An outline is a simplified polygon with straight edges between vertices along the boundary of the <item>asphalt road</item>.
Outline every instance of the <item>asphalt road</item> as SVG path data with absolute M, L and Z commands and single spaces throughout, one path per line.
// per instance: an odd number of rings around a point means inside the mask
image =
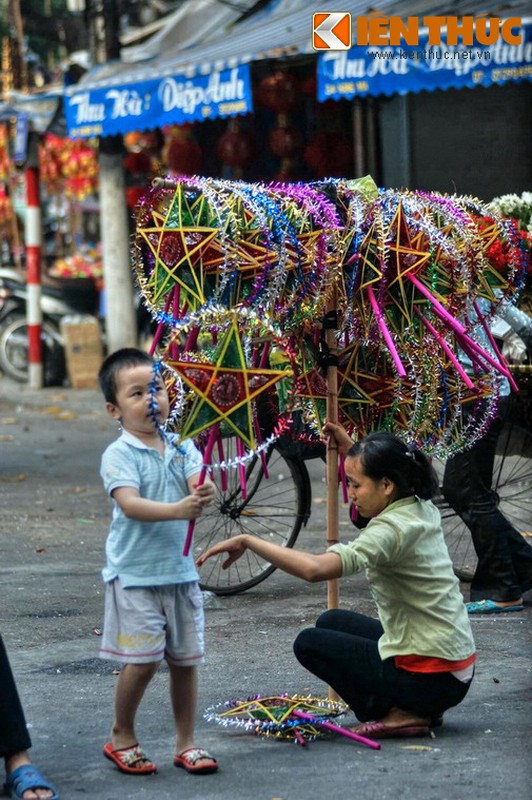
M 524 612 L 472 620 L 479 653 L 476 678 L 466 701 L 446 714 L 444 727 L 435 730 L 433 739 L 386 740 L 378 752 L 338 736 L 319 739 L 305 747 L 272 739 L 259 739 L 240 730 L 216 726 L 202 718 L 205 709 L 230 699 L 286 692 L 326 697 L 326 687 L 300 668 L 292 654 L 291 643 L 300 628 L 312 623 L 327 603 L 324 585 L 308 585 L 277 572 L 257 587 L 243 594 L 217 599 L 207 607 L 206 637 L 208 660 L 201 672 L 197 743 L 208 748 L 221 762 L 219 774 L 194 777 L 172 767 L 173 726 L 167 696 L 167 675 L 163 667 L 151 685 L 139 712 L 138 730 L 143 747 L 160 766 L 157 776 L 125 777 L 103 758 L 101 748 L 108 737 L 116 677 L 114 665 L 97 658 L 103 604 L 100 572 L 110 508 L 98 476 L 101 451 L 117 434 L 97 391 L 48 389 L 37 392 L 3 380 L 0 391 L 0 628 L 11 658 L 33 740 L 32 759 L 60 789 L 62 800 L 188 799 L 219 800 L 300 800 L 358 798 L 430 800 L 522 800 L 530 795 L 531 761 L 529 756 L 532 616 L 530 603 Z M 313 501 L 310 523 L 300 535 L 301 545 L 318 551 L 323 548 L 325 525 L 323 466 L 311 461 Z M 363 575 L 341 582 L 340 605 L 373 614 L 373 605 Z M 353 532 L 344 514 L 339 535 L 346 541 Z M 349 714 L 342 723 L 355 722 Z

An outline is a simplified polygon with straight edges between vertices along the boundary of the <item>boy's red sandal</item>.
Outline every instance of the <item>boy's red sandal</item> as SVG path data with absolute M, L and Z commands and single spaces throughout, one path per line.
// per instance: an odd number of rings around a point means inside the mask
M 186 750 L 174 757 L 174 766 L 183 768 L 188 772 L 194 774 L 206 774 L 218 771 L 218 761 L 208 753 L 205 749 L 193 747 Z
M 149 760 L 138 743 L 130 747 L 118 749 L 114 749 L 111 741 L 104 745 L 103 750 L 104 756 L 113 762 L 121 772 L 128 774 L 154 774 L 157 770 L 156 765 Z

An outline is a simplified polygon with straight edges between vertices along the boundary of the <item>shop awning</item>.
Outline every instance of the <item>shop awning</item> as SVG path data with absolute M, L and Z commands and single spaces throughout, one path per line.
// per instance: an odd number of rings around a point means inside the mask
M 420 32 L 419 43 L 415 45 L 367 47 L 356 46 L 344 51 L 329 51 L 319 55 L 317 67 L 317 89 L 319 101 L 346 99 L 357 97 L 414 93 L 439 89 L 485 87 L 515 81 L 532 80 L 532 20 L 524 19 L 521 28 L 513 30 L 516 35 L 521 35 L 522 43 L 511 45 L 500 39 L 492 45 L 454 46 L 446 45 L 444 33 L 440 46 L 428 46 L 428 31 Z
M 162 125 L 250 113 L 253 109 L 249 65 L 254 61 L 287 57 L 312 52 L 312 14 L 323 9 L 323 0 L 273 0 L 267 6 L 245 19 L 191 47 L 166 50 L 158 57 L 134 65 L 122 62 L 110 63 L 94 69 L 77 85 L 66 90 L 64 102 L 69 135 L 78 137 L 103 136 Z M 366 12 L 369 0 L 342 0 L 343 8 L 354 15 Z M 381 6 L 389 5 L 393 0 L 383 0 Z
M 0 122 L 21 116 L 26 117 L 32 130 L 41 133 L 47 130 L 58 110 L 62 97 L 62 89 L 37 95 L 29 95 L 21 92 L 13 91 L 9 92 L 9 101 L 0 104 Z
M 246 114 L 253 110 L 249 64 L 264 60 L 284 60 L 295 56 L 315 54 L 312 37 L 313 14 L 331 7 L 330 0 L 272 0 L 266 7 L 189 47 L 181 42 L 156 57 L 136 64 L 113 62 L 91 70 L 80 83 L 66 90 L 64 103 L 69 135 L 78 137 L 103 136 L 177 123 Z M 369 95 L 403 93 L 428 89 L 485 85 L 529 78 L 530 44 L 529 38 L 522 49 L 513 48 L 511 55 L 502 55 L 494 45 L 491 62 L 447 61 L 379 58 L 369 51 L 377 49 L 356 46 L 347 51 L 331 51 L 317 56 L 319 101 Z M 441 0 L 379 0 L 379 13 L 398 16 L 447 14 L 450 7 Z M 502 0 L 466 0 L 453 5 L 452 13 L 475 15 L 483 13 L 496 14 Z M 341 0 L 341 11 L 350 13 L 353 19 L 370 14 L 374 9 L 369 0 Z M 504 13 L 518 16 L 523 0 L 507 0 Z M 530 27 L 526 25 L 526 36 L 530 37 Z M 513 63 L 519 52 L 519 63 Z M 414 49 L 422 49 L 421 41 Z

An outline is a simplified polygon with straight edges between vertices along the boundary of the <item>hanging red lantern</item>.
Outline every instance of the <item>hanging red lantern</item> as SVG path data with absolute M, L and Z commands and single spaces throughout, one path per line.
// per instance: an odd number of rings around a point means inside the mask
M 258 96 L 259 102 L 271 111 L 277 114 L 286 113 L 295 108 L 299 102 L 300 98 L 300 84 L 298 79 L 294 75 L 282 71 L 278 71 L 272 75 L 264 78 L 260 83 L 258 89 Z
M 172 130 L 172 134 L 165 147 L 163 156 L 169 169 L 176 173 L 184 175 L 192 175 L 196 174 L 200 171 L 203 159 L 201 148 L 194 138 L 189 126 L 173 126 Z
M 303 93 L 310 96 L 314 98 L 316 97 L 317 87 L 317 83 L 316 74 L 314 73 L 310 75 L 302 82 L 301 89 Z
M 234 120 L 230 123 L 228 130 L 220 137 L 217 147 L 217 154 L 219 159 L 223 164 L 236 169 L 240 169 L 246 166 L 252 161 L 255 151 L 255 147 L 253 137 L 249 131 L 240 130 Z
M 131 186 L 126 188 L 126 201 L 129 208 L 134 208 L 142 196 L 145 191 L 145 187 L 139 186 Z
M 303 135 L 299 129 L 290 125 L 285 125 L 275 128 L 270 134 L 268 140 L 270 148 L 274 154 L 280 158 L 294 158 L 301 150 L 304 143 L 304 139 Z
M 147 152 L 140 151 L 138 152 L 130 152 L 124 159 L 123 164 L 126 171 L 133 175 L 146 175 L 151 173 L 152 169 L 152 161 Z
M 290 159 L 283 159 L 279 169 L 273 177 L 274 182 L 275 181 L 286 183 L 298 181 L 300 177 L 296 162 Z
M 351 171 L 353 154 L 351 146 L 347 138 L 342 133 L 321 131 L 308 144 L 304 152 L 304 161 L 316 177 L 344 177 Z

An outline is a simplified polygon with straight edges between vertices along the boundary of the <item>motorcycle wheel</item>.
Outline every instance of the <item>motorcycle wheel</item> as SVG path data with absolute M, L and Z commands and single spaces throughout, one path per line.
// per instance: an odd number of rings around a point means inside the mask
M 15 316 L 8 319 L 6 324 L 0 329 L 0 368 L 5 375 L 19 382 L 24 383 L 28 382 L 29 376 L 28 351 L 28 329 L 25 317 Z M 66 375 L 66 366 L 63 348 L 58 340 L 59 332 L 55 325 L 48 320 L 44 320 L 42 327 L 43 359 L 43 381 L 45 386 L 63 385 Z

